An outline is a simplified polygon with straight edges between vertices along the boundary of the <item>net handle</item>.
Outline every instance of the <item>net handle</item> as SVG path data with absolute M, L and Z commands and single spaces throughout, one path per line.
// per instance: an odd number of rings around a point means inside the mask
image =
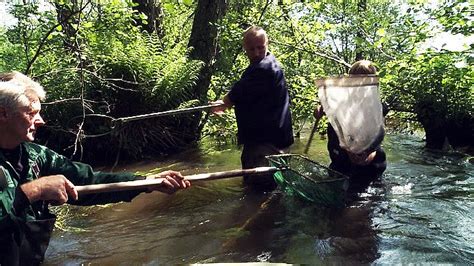
M 160 112 L 146 114 L 133 116 L 118 118 L 112 120 L 112 123 L 124 123 L 132 121 L 145 119 L 159 117 L 186 113 L 199 111 L 206 110 L 210 109 L 214 107 L 222 106 L 224 104 L 210 104 L 208 105 L 185 108 L 173 110 L 164 111 Z
M 134 181 L 110 183 L 102 184 L 97 184 L 78 186 L 74 186 L 80 195 L 93 194 L 97 193 L 114 192 L 123 191 L 144 189 L 159 185 L 166 179 L 163 178 L 155 178 L 157 179 L 134 180 Z M 185 179 L 192 181 L 204 181 L 234 177 L 246 175 L 253 175 L 267 173 L 274 173 L 281 170 L 283 170 L 286 168 L 270 167 L 256 167 L 258 168 L 243 169 L 239 169 L 219 172 L 198 174 L 192 175 L 184 176 Z
M 317 130 L 319 122 L 321 118 L 322 117 L 320 117 L 315 120 L 315 121 L 311 132 L 307 143 L 306 145 L 303 153 L 306 154 L 307 154 L 311 145 L 312 141 L 314 137 L 314 135 Z

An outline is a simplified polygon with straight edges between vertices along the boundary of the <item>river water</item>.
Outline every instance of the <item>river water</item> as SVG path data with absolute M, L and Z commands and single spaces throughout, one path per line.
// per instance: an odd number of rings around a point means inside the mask
M 426 151 L 421 137 L 388 134 L 383 145 L 388 157 L 388 167 L 381 182 L 371 185 L 346 207 L 341 209 L 324 208 L 280 193 L 268 194 L 250 194 L 243 191 L 240 178 L 195 182 L 192 188 L 170 195 L 152 193 L 140 195 L 130 203 L 88 207 L 62 207 L 60 211 L 68 213 L 62 224 L 63 229 L 56 229 L 46 254 L 45 265 L 75 265 L 79 264 L 140 265 L 239 262 L 275 262 L 317 264 L 417 264 L 421 263 L 450 264 L 474 264 L 474 165 L 470 157 L 460 153 Z M 184 174 L 189 174 L 222 171 L 240 168 L 240 151 L 234 146 L 218 147 L 208 143 L 199 148 L 178 155 L 161 162 L 144 162 L 128 166 L 119 170 L 144 171 L 155 168 L 180 170 Z M 325 164 L 329 161 L 324 140 L 317 139 L 313 141 L 308 157 Z M 301 154 L 307 139 L 303 139 L 294 145 L 292 152 Z

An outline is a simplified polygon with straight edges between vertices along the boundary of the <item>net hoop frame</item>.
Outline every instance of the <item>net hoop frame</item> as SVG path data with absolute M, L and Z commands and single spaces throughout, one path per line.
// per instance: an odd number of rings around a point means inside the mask
M 370 74 L 368 75 L 357 75 L 345 76 L 333 77 L 321 79 L 317 79 L 315 82 L 317 88 L 330 86 L 331 87 L 353 87 L 368 86 L 372 86 L 379 85 L 379 76 Z
M 302 155 L 298 154 L 288 153 L 290 154 L 282 154 L 272 155 L 266 156 L 266 159 L 271 162 L 278 163 L 277 161 L 272 158 L 285 157 L 298 157 L 306 160 L 309 161 L 314 164 L 329 171 L 330 172 L 334 172 L 340 176 L 342 177 L 331 179 L 318 181 L 306 175 L 296 171 L 291 168 L 291 166 L 282 167 L 278 167 L 282 170 L 285 171 L 291 171 L 316 184 L 321 183 L 327 183 L 346 180 L 349 181 L 350 179 L 348 176 L 321 164 Z

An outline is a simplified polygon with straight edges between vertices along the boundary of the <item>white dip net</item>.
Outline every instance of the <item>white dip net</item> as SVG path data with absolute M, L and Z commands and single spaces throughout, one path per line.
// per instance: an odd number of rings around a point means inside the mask
M 329 78 L 317 81 L 319 99 L 329 121 L 333 127 L 339 139 L 339 143 L 342 148 L 355 154 L 358 154 L 372 150 L 380 144 L 384 135 L 384 121 L 380 96 L 379 91 L 379 81 L 377 76 L 358 75 L 360 76 L 355 76 L 335 78 Z

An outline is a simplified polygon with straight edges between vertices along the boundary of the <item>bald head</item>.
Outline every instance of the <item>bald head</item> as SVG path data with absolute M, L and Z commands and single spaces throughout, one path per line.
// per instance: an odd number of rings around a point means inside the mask
M 243 47 L 251 63 L 259 62 L 265 57 L 268 51 L 268 37 L 266 33 L 262 28 L 255 26 L 251 26 L 244 32 L 243 37 Z
M 245 31 L 243 35 L 244 39 L 244 43 L 246 39 L 260 38 L 264 38 L 267 43 L 268 43 L 268 37 L 265 31 L 263 28 L 256 26 L 252 26 L 248 28 Z

